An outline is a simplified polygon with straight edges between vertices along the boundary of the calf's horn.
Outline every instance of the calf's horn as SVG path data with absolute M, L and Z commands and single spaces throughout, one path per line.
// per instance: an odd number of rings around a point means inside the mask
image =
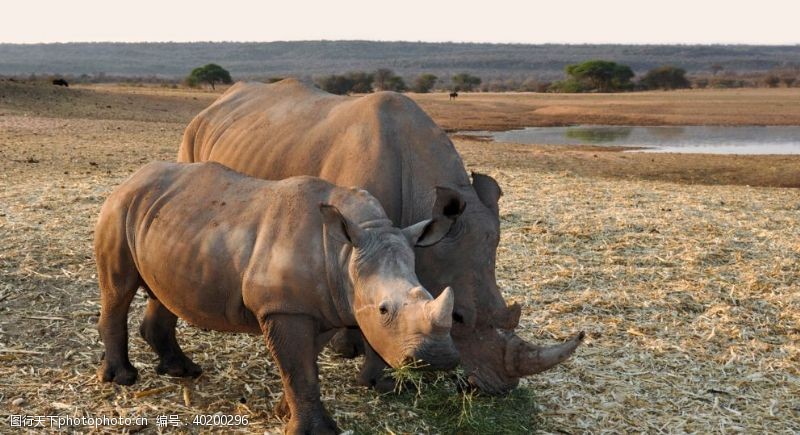
M 582 331 L 573 338 L 563 343 L 547 347 L 542 347 L 530 344 L 513 334 L 512 333 L 507 344 L 505 354 L 505 367 L 508 374 L 512 376 L 519 377 L 527 376 L 547 370 L 569 358 L 585 337 L 585 333 Z
M 426 303 L 426 312 L 433 325 L 440 328 L 451 328 L 452 324 L 452 315 L 454 303 L 454 298 L 452 289 L 448 286 L 437 298 Z

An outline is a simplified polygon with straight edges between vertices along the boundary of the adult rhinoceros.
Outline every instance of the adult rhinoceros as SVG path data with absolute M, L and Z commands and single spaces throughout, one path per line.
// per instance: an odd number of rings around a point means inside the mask
M 512 332 L 519 322 L 520 308 L 517 304 L 507 306 L 496 285 L 495 264 L 500 227 L 498 201 L 502 193 L 495 180 L 487 175 L 473 174 L 471 183 L 460 157 L 446 134 L 410 99 L 394 92 L 381 92 L 358 98 L 334 96 L 291 78 L 274 84 L 238 83 L 194 119 L 185 131 L 178 158 L 182 162 L 216 161 L 248 175 L 268 179 L 280 179 L 300 175 L 317 176 L 339 185 L 363 187 L 379 199 L 394 225 L 405 226 L 426 219 L 446 217 L 453 221 L 450 232 L 439 244 L 415 249 L 416 270 L 422 284 L 435 295 L 449 285 L 455 292 L 452 335 L 471 383 L 487 393 L 500 393 L 515 387 L 520 377 L 543 371 L 567 359 L 583 339 L 583 333 L 564 343 L 551 347 L 540 347 L 525 342 Z M 367 361 L 360 376 L 361 383 L 380 386 L 383 363 L 367 348 Z

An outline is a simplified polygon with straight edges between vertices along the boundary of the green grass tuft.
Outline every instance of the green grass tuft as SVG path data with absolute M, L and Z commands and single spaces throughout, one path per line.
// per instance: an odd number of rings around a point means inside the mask
M 518 388 L 504 396 L 491 396 L 483 395 L 469 388 L 465 374 L 461 369 L 449 372 L 436 372 L 421 370 L 411 365 L 391 370 L 391 374 L 397 381 L 397 388 L 395 392 L 379 395 L 374 398 L 393 416 L 384 420 L 379 428 L 367 421 L 355 422 L 351 427 L 354 434 L 369 433 L 419 433 L 462 434 L 507 434 L 532 433 L 536 426 L 536 414 L 535 399 L 532 389 Z M 368 419 L 375 422 L 375 415 Z

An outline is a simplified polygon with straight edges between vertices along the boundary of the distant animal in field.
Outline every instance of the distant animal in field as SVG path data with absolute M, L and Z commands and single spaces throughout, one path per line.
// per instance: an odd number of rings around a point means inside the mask
M 58 78 L 60 79 L 55 79 L 52 81 L 52 85 L 60 86 L 69 87 L 69 86 L 68 82 L 64 79 L 62 78 Z
M 458 92 L 454 91 L 449 94 L 449 99 L 452 100 L 457 98 L 458 96 Z
M 174 335 L 177 316 L 196 326 L 221 331 L 263 334 L 283 380 L 284 394 L 278 413 L 291 415 L 286 434 L 339 434 L 335 422 L 326 415 L 320 400 L 317 359 L 320 350 L 339 328 L 357 327 L 380 358 L 395 368 L 414 361 L 435 369 L 451 369 L 460 359 L 450 334 L 454 302 L 453 290 L 446 288 L 435 300 L 414 274 L 414 246 L 435 245 L 449 233 L 453 222 L 446 218 L 423 219 L 402 229 L 393 226 L 377 199 L 363 189 L 339 187 L 315 177 L 296 177 L 273 181 L 249 178 L 215 162 L 190 164 L 154 162 L 139 170 L 111 194 L 102 208 L 95 232 L 95 247 L 102 306 L 98 328 L 106 350 L 98 373 L 101 380 L 126 385 L 134 384 L 138 373 L 128 359 L 127 321 L 129 307 L 139 287 L 145 288 L 150 297 L 139 333 L 160 357 L 156 373 L 197 378 L 202 370 L 182 352 Z

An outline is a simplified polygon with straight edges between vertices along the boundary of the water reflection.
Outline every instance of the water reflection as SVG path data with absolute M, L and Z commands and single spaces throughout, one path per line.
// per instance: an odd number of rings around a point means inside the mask
M 599 126 L 597 127 L 589 127 L 585 128 L 577 127 L 568 127 L 565 133 L 565 137 L 577 140 L 591 144 L 602 144 L 614 142 L 625 139 L 631 135 L 632 127 L 605 127 Z
M 529 144 L 576 145 L 597 145 L 639 148 L 645 152 L 715 153 L 724 154 L 800 154 L 800 126 L 664 126 L 646 127 L 624 126 L 594 126 L 552 127 L 532 127 L 501 132 L 471 132 L 465 133 L 487 136 L 498 142 Z

